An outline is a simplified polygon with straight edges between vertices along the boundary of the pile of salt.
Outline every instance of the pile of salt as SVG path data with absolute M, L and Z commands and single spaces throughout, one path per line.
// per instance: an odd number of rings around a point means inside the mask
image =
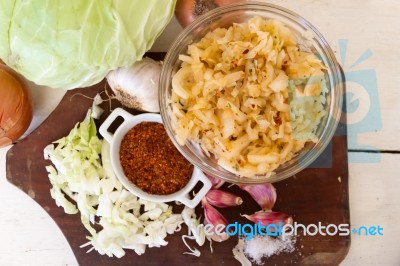
M 262 263 L 262 258 L 267 258 L 275 254 L 278 254 L 282 252 L 292 252 L 295 250 L 294 245 L 296 241 L 295 236 L 282 236 L 278 237 L 262 236 L 258 235 L 250 240 L 245 240 L 243 248 L 244 254 L 249 258 L 255 263 L 259 265 Z

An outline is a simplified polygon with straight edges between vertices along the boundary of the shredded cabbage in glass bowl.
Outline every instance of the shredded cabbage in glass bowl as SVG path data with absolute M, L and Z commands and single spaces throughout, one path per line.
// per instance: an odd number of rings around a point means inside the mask
M 253 2 L 246 2 L 220 7 L 199 18 L 181 33 L 170 49 L 166 57 L 161 75 L 159 96 L 161 112 L 167 132 L 178 149 L 187 159 L 207 173 L 234 183 L 259 183 L 279 181 L 295 174 L 311 164 L 321 153 L 333 136 L 341 114 L 343 77 L 338 64 L 326 41 L 312 25 L 298 15 L 275 5 Z

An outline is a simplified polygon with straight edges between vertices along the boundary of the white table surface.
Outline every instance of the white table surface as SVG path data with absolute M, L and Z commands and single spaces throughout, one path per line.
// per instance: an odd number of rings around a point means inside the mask
M 378 225 L 384 228 L 384 236 L 352 236 L 350 251 L 341 265 L 400 265 L 400 231 L 397 227 L 400 217 L 400 179 L 399 175 L 400 145 L 399 135 L 400 127 L 400 62 L 400 1 L 394 0 L 375 1 L 371 0 L 339 0 L 335 1 L 321 0 L 273 0 L 268 2 L 277 4 L 295 11 L 310 21 L 326 38 L 339 59 L 339 38 L 348 40 L 346 63 L 344 67 L 345 72 L 373 69 L 376 73 L 379 98 L 374 97 L 373 101 L 379 102 L 382 122 L 382 128 L 371 132 L 357 133 L 358 127 L 351 127 L 350 137 L 357 137 L 358 144 L 369 145 L 382 152 L 378 163 L 349 163 L 350 177 L 350 204 L 351 224 L 356 227 L 363 225 L 369 226 Z M 5 172 L 6 165 L 5 158 L 8 148 L 0 148 L 0 265 L 75 265 L 77 262 L 65 238 L 57 226 L 45 211 L 28 196 L 6 181 Z M 57 105 L 65 92 L 37 86 L 33 86 L 34 118 L 29 131 L 37 127 Z M 174 19 L 153 47 L 153 51 L 166 51 L 173 38 L 182 30 Z M 376 154 L 368 151 L 360 152 L 363 148 L 354 144 L 349 142 L 349 149 L 354 150 L 348 154 L 356 159 L 371 158 Z M 369 48 L 373 56 L 351 69 L 350 66 Z M 350 89 L 356 84 L 346 84 Z

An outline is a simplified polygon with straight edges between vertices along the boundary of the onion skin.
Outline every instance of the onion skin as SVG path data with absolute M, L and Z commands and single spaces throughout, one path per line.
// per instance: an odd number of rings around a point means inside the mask
M 175 13 L 175 15 L 178 21 L 182 27 L 185 27 L 191 23 L 196 18 L 193 11 L 194 11 L 195 0 L 178 0 L 176 4 Z
M 29 87 L 26 80 L 6 65 L 0 63 L 0 108 L 0 148 L 10 145 L 19 139 L 28 128 L 32 119 L 33 111 L 32 100 Z
M 199 16 L 217 7 L 228 4 L 242 2 L 245 0 L 177 0 L 175 11 L 175 15 L 178 21 L 182 27 L 186 27 L 192 22 Z

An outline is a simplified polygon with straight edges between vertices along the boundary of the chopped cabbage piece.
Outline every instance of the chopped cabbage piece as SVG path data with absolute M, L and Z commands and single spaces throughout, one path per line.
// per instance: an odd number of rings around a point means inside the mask
M 328 90 L 324 72 L 326 68 L 315 54 L 301 50 L 291 29 L 278 21 L 256 16 L 243 23 L 235 23 L 229 28 L 218 28 L 206 34 L 200 41 L 190 44 L 185 55 L 180 55 L 181 67 L 173 77 L 169 113 L 174 133 L 180 146 L 190 142 L 194 145 L 200 145 L 202 151 L 207 155 L 212 155 L 221 167 L 241 176 L 254 178 L 270 176 L 276 168 L 293 158 L 304 146 L 307 141 L 317 141 L 317 129 L 327 115 L 326 95 Z
M 93 246 L 88 252 L 94 249 L 103 255 L 121 257 L 125 255 L 125 249 L 133 249 L 139 256 L 145 252 L 146 247 L 160 247 L 169 244 L 165 240 L 166 236 L 180 230 L 183 222 L 182 215 L 172 213 L 172 207 L 164 203 L 157 203 L 139 199 L 124 188 L 113 172 L 110 162 L 110 148 L 108 143 L 99 139 L 91 110 L 90 109 L 84 120 L 76 125 L 67 136 L 47 146 L 44 150 L 44 157 L 54 164 L 46 167 L 52 187 L 50 193 L 57 205 L 64 208 L 65 213 L 70 214 L 80 213 L 82 223 L 91 235 L 86 238 L 90 241 L 80 247 Z M 93 227 L 98 223 L 103 229 L 97 230 Z

